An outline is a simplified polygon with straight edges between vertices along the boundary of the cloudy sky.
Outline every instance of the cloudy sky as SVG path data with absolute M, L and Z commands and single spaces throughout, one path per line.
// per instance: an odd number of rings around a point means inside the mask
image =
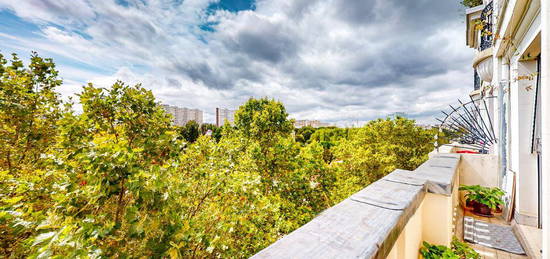
M 132 83 L 140 83 L 152 90 L 161 102 L 182 107 L 199 108 L 205 112 L 205 121 L 213 121 L 215 107 L 236 108 L 250 97 L 271 97 L 282 101 L 293 118 L 322 120 L 344 126 L 360 123 L 395 112 L 405 112 L 422 123 L 430 123 L 439 110 L 459 98 L 465 98 L 472 88 L 471 51 L 465 45 L 463 16 L 457 0 L 162 0 L 158 1 L 136 0 L 0 0 L 0 50 L 4 55 L 14 52 L 26 59 L 33 50 L 43 57 L 53 57 L 65 82 L 60 90 L 65 97 L 78 93 L 85 82 L 107 87 L 117 79 Z

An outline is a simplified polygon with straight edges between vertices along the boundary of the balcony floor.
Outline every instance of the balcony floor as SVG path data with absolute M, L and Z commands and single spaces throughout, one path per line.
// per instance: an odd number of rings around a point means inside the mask
M 469 246 L 473 248 L 480 254 L 482 259 L 511 259 L 522 258 L 526 259 L 530 257 L 523 255 L 519 255 L 483 246 L 476 244 L 469 243 L 467 242 Z M 472 217 L 478 220 L 484 221 L 493 224 L 501 225 L 505 225 L 509 226 L 511 224 L 507 224 L 505 220 L 503 220 L 501 215 L 497 215 L 493 218 L 487 218 L 478 216 L 466 210 L 467 211 L 463 211 L 463 215 Z M 463 230 L 460 225 L 458 235 L 461 239 L 463 236 Z

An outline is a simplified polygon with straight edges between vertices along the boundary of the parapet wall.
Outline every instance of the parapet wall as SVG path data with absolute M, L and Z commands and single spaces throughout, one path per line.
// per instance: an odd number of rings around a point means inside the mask
M 423 241 L 438 244 L 449 245 L 454 231 L 454 211 L 458 204 L 458 170 L 460 154 L 433 154 L 431 158 L 414 171 L 396 170 L 336 205 L 326 210 L 311 221 L 256 254 L 251 258 L 418 258 L 418 251 Z

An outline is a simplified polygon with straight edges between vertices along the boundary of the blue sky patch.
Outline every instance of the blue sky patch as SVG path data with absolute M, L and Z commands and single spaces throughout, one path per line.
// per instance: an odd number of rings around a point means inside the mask
M 36 25 L 32 23 L 26 21 L 20 18 L 10 11 L 0 9 L 0 32 L 3 33 L 14 36 L 23 37 L 29 37 L 36 36 L 36 32 L 40 32 L 40 28 Z
M 115 0 L 115 1 L 117 4 L 125 7 L 129 7 L 129 2 L 126 0 Z
M 212 3 L 208 6 L 206 10 L 206 14 L 209 15 L 213 14 L 216 10 L 225 10 L 231 12 L 237 12 L 247 10 L 255 10 L 255 0 L 220 0 L 220 1 Z M 214 26 L 218 24 L 215 22 L 206 22 L 199 25 L 200 29 L 207 32 L 215 32 Z
M 217 10 L 226 10 L 232 12 L 236 12 L 246 10 L 255 10 L 255 1 L 253 0 L 220 0 L 219 2 L 215 2 L 211 4 L 210 5 L 207 9 L 207 13 L 211 13 Z

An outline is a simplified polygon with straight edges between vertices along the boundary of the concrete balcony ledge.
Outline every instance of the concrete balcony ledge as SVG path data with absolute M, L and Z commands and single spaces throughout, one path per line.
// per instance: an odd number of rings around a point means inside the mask
M 460 155 L 456 154 L 437 154 L 424 163 L 416 171 L 396 170 L 383 178 L 375 182 L 336 205 L 326 210 L 311 221 L 256 254 L 251 258 L 387 258 L 391 253 L 396 253 L 395 245 L 403 236 L 408 223 L 412 221 L 418 222 L 422 221 L 421 213 L 417 213 L 425 200 L 425 196 L 429 193 L 449 199 L 454 188 Z M 402 250 L 417 255 L 421 240 L 422 233 L 422 229 L 414 231 L 408 231 L 409 235 L 415 234 L 415 245 L 401 246 Z M 436 217 L 448 218 L 448 214 L 443 207 L 441 213 Z

